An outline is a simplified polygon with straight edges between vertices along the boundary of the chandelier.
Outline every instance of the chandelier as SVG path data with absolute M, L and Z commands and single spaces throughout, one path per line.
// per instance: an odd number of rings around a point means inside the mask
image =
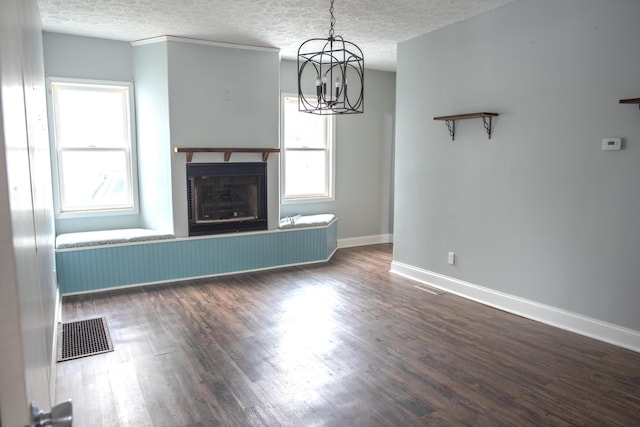
M 335 19 L 334 14 L 334 0 L 330 1 L 330 28 L 328 38 L 312 38 L 302 43 L 298 50 L 297 62 L 298 72 L 298 103 L 299 111 L 323 115 L 363 113 L 364 73 L 364 59 L 361 49 L 353 43 L 346 41 L 340 36 L 334 34 Z

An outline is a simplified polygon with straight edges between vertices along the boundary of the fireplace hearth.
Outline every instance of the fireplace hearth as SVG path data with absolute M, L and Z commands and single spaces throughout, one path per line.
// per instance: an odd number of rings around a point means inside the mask
M 267 206 L 266 163 L 187 163 L 187 186 L 188 208 L 189 236 L 240 232 L 245 231 L 267 230 Z

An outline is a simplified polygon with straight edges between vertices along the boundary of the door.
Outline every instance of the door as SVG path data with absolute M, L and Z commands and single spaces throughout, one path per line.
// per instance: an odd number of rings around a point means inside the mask
M 48 411 L 53 400 L 52 389 L 55 378 L 53 359 L 53 341 L 57 295 L 53 257 L 53 224 L 52 209 L 47 205 L 50 198 L 50 175 L 48 171 L 48 145 L 47 141 L 42 42 L 40 20 L 35 0 L 9 0 L 0 2 L 0 344 L 0 425 L 7 427 L 30 425 L 30 402 L 36 402 L 41 409 Z

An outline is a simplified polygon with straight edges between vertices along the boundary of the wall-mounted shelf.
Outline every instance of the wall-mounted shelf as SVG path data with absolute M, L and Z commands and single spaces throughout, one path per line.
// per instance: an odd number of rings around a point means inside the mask
M 492 129 L 492 117 L 495 117 L 499 115 L 498 113 L 482 112 L 472 113 L 446 116 L 434 117 L 434 120 L 446 121 L 446 124 L 453 141 L 455 138 L 455 121 L 457 120 L 477 118 L 483 118 L 483 123 L 488 135 L 488 139 L 491 139 Z
M 619 103 L 622 104 L 637 104 L 640 108 L 640 98 L 633 98 L 629 99 L 623 99 L 619 100 Z
M 275 148 L 230 148 L 196 147 L 189 148 L 183 147 L 174 147 L 173 150 L 175 153 L 184 152 L 186 153 L 186 160 L 189 164 L 193 158 L 193 153 L 200 152 L 205 152 L 209 153 L 218 152 L 224 153 L 224 162 L 229 162 L 232 153 L 262 153 L 262 161 L 266 162 L 268 160 L 270 153 L 279 153 L 281 149 Z

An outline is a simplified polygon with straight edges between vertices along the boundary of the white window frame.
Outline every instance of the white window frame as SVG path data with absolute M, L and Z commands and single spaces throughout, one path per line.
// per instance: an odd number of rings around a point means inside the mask
M 53 185 L 55 217 L 62 219 L 100 217 L 139 214 L 139 200 L 137 164 L 137 151 L 135 119 L 134 88 L 132 81 L 114 81 L 46 76 L 47 88 L 48 116 L 50 131 L 50 145 Z M 128 91 L 130 146 L 123 149 L 119 148 L 95 147 L 90 146 L 84 147 L 64 148 L 58 147 L 57 140 L 55 113 L 52 84 L 54 83 L 103 86 L 127 87 Z M 109 207 L 67 210 L 62 210 L 60 162 L 60 155 L 63 150 L 74 151 L 124 151 L 128 159 L 128 172 L 131 185 L 131 205 L 126 207 Z
M 284 130 L 285 122 L 285 100 L 288 98 L 295 98 L 297 106 L 298 94 L 294 93 L 281 93 L 281 130 L 280 134 L 282 151 L 281 162 L 281 199 L 283 204 L 334 201 L 335 197 L 335 140 L 336 128 L 334 115 L 318 115 L 317 120 L 325 120 L 327 128 L 325 134 L 328 140 L 326 145 L 327 149 L 307 148 L 301 148 L 291 149 L 288 151 L 326 151 L 327 188 L 328 194 L 312 194 L 296 196 L 286 196 L 286 174 L 287 150 L 285 142 L 285 134 Z M 299 114 L 308 114 L 310 113 L 299 112 Z

